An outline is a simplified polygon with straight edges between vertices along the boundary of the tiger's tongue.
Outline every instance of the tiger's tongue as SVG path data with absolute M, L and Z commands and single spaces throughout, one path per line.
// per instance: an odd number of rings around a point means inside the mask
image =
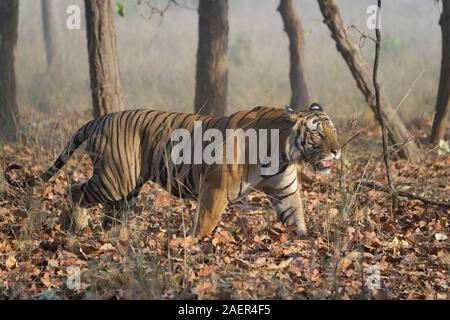
M 331 167 L 332 165 L 332 160 L 323 160 L 322 163 L 323 166 L 326 167 Z

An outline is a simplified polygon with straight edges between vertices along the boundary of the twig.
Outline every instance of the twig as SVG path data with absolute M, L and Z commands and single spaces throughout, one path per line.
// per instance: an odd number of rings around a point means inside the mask
M 347 27 L 347 32 L 349 29 L 353 29 L 357 31 L 360 35 L 359 47 L 361 48 L 365 46 L 364 45 L 366 41 L 367 38 L 375 43 L 377 42 L 377 40 L 363 32 L 362 32 L 354 25 L 349 25 L 351 26 Z
M 339 188 L 342 192 L 344 184 L 344 160 L 344 148 L 355 138 L 361 134 L 361 133 L 359 130 L 358 132 L 354 134 L 343 144 L 342 143 L 341 149 L 342 151 L 340 161 L 340 165 L 339 184 Z
M 138 0 L 138 5 L 142 4 L 142 3 L 146 5 L 150 10 L 150 13 L 148 17 L 145 17 L 150 20 L 155 14 L 160 16 L 160 23 L 161 25 L 162 21 L 164 15 L 168 10 L 172 3 L 173 4 L 181 8 L 189 10 L 196 11 L 196 8 L 193 8 L 180 3 L 176 0 L 167 0 L 165 7 L 161 9 L 157 7 L 153 4 L 151 0 Z
M 378 114 L 379 122 L 381 127 L 382 135 L 383 155 L 387 178 L 389 187 L 392 189 L 392 193 L 395 197 L 396 194 L 389 165 L 389 156 L 387 134 L 383 116 L 381 110 L 380 85 L 377 78 L 378 72 L 379 59 L 381 43 L 381 33 L 378 25 L 375 30 L 376 36 L 375 57 L 373 71 L 373 82 L 375 90 L 376 106 Z M 377 22 L 381 9 L 381 0 L 377 0 L 378 7 L 376 16 Z
M 168 0 L 165 7 L 163 9 L 157 8 L 159 7 L 154 6 L 150 0 L 139 0 L 138 3 L 140 5 L 142 3 L 146 5 L 150 10 L 150 13 L 148 17 L 145 17 L 149 20 L 156 14 L 160 16 L 160 23 L 161 25 L 162 21 L 164 15 L 169 8 L 171 4 L 173 1 L 172 0 Z
M 361 134 L 363 133 L 359 131 L 357 132 L 350 137 L 343 145 L 342 143 L 341 149 L 342 149 L 354 139 Z
M 450 208 L 450 202 L 431 200 L 415 194 L 395 189 L 395 193 L 396 192 L 398 196 L 407 198 L 420 201 L 426 204 L 438 206 L 446 208 Z M 389 188 L 368 180 L 360 180 L 359 184 L 372 189 L 390 194 L 392 194 L 392 190 Z
M 193 11 L 197 11 L 197 8 L 191 7 L 185 4 L 182 4 L 177 1 L 179 0 L 171 0 L 175 5 L 181 8 Z
M 344 169 L 345 171 L 344 164 L 344 153 L 342 148 L 340 149 L 342 150 L 341 153 L 340 164 L 339 179 L 339 183 L 338 187 L 342 194 L 343 193 L 344 179 L 345 174 Z
M 407 98 L 412 91 L 412 90 L 416 83 L 419 79 L 424 73 L 426 70 L 427 69 L 423 69 L 415 79 L 412 83 L 408 89 L 406 93 L 395 109 L 395 112 L 397 112 L 400 107 Z

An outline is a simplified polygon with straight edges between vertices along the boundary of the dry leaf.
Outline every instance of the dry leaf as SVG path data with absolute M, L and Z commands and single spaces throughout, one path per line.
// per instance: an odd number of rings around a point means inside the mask
M 16 260 L 14 256 L 9 256 L 7 260 L 5 261 L 5 265 L 7 269 L 11 269 L 15 267 L 16 263 Z
M 172 202 L 171 199 L 170 195 L 164 192 L 160 192 L 162 193 L 157 193 L 157 194 L 153 202 L 153 209 L 155 210 L 159 210 L 165 208 L 170 207 Z
M 448 238 L 445 234 L 437 233 L 435 235 L 435 239 L 438 241 L 444 241 L 448 239 Z
M 102 245 L 99 249 L 100 252 L 114 251 L 115 250 L 114 246 L 110 243 L 106 243 Z

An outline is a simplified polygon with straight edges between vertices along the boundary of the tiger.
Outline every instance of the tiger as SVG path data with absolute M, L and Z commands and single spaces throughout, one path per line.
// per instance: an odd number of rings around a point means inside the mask
M 262 106 L 237 112 L 228 116 L 217 116 L 139 109 L 117 112 L 101 116 L 84 124 L 71 138 L 60 155 L 50 167 L 38 177 L 16 181 L 12 176 L 12 171 L 22 169 L 21 165 L 11 164 L 4 171 L 5 180 L 12 186 L 20 188 L 29 188 L 48 181 L 63 167 L 76 149 L 86 142 L 86 151 L 92 161 L 93 173 L 87 182 L 70 185 L 69 198 L 79 208 L 87 208 L 100 204 L 114 208 L 114 212 L 131 211 L 144 184 L 148 181 L 153 181 L 180 198 L 196 198 L 198 205 L 190 234 L 197 240 L 212 234 L 228 204 L 232 203 L 254 191 L 265 192 L 280 222 L 288 226 L 292 226 L 299 236 L 307 236 L 307 230 L 297 170 L 298 165 L 307 164 L 316 172 L 326 174 L 330 172 L 333 161 L 340 158 L 341 151 L 334 125 L 319 103 L 313 103 L 305 111 L 295 112 L 289 106 L 285 109 Z M 176 145 L 171 137 L 175 129 L 184 129 L 193 137 L 195 122 L 201 123 L 202 129 L 218 129 L 222 134 L 228 129 L 278 130 L 278 166 L 274 172 L 262 174 L 262 168 L 268 164 L 258 161 L 252 164 L 238 162 L 234 154 L 231 163 L 175 163 L 170 156 Z M 234 151 L 249 152 L 249 139 L 238 140 Z

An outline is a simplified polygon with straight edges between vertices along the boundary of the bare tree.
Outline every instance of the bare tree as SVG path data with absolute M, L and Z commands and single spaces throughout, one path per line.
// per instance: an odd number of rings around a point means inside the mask
M 123 109 L 123 95 L 121 86 L 116 39 L 116 33 L 114 23 L 114 16 L 110 0 L 99 0 L 93 1 L 89 0 L 85 0 L 86 19 L 87 29 L 87 41 L 89 60 L 89 65 L 94 117 Z
M 57 2 L 53 0 L 41 0 L 43 31 L 46 52 L 47 68 L 51 75 L 56 79 L 60 79 L 62 75 L 63 59 L 63 50 L 62 39 L 60 31 L 60 26 L 58 26 L 58 17 L 56 8 Z
M 196 86 L 194 107 L 197 113 L 222 115 L 226 114 L 227 108 L 228 63 L 228 34 L 229 30 L 228 19 L 228 0 L 200 0 L 198 9 L 199 21 L 199 35 L 197 56 L 196 79 Z
M 344 26 L 340 12 L 334 0 L 318 0 L 319 6 L 323 16 L 325 23 L 331 31 L 332 36 L 336 43 L 337 48 L 346 62 L 356 82 L 358 87 L 365 97 L 366 101 L 377 117 L 376 102 L 375 92 L 370 70 L 367 62 L 359 46 L 355 44 Z M 403 122 L 393 107 L 382 87 L 379 91 L 381 106 L 381 113 L 384 117 L 386 128 L 389 134 L 390 139 L 395 145 L 400 146 L 399 155 L 403 158 L 414 160 L 418 158 L 419 154 L 417 146 L 411 138 Z
M 18 0 L 2 0 L 0 3 L 0 139 L 7 141 L 15 139 L 18 122 L 18 109 L 16 91 L 16 81 L 15 68 L 16 52 L 18 33 L 18 15 L 19 7 Z
M 446 131 L 448 120 L 450 97 L 450 1 L 442 0 L 443 8 L 439 23 L 441 27 L 442 37 L 442 49 L 441 66 L 439 87 L 436 105 L 436 110 L 433 122 L 431 137 L 432 142 L 436 142 L 441 139 L 443 139 Z
M 295 0 L 281 0 L 278 9 L 280 13 L 284 24 L 284 28 L 289 40 L 290 62 L 290 82 L 292 94 L 290 105 L 296 110 L 301 110 L 305 108 L 309 105 L 309 98 L 304 71 L 304 34 L 300 18 L 296 12 L 295 7 Z
M 379 121 L 382 132 L 383 155 L 386 172 L 386 176 L 388 181 L 388 185 L 387 187 L 371 181 L 365 180 L 360 180 L 358 184 L 372 189 L 377 191 L 384 192 L 393 196 L 393 206 L 396 202 L 395 200 L 400 201 L 400 197 L 404 197 L 415 200 L 418 200 L 427 205 L 435 205 L 444 208 L 450 208 L 450 202 L 438 201 L 420 196 L 413 193 L 403 191 L 396 188 L 389 165 L 389 155 L 387 137 L 386 129 L 384 119 L 382 115 L 380 93 L 381 86 L 377 78 L 381 47 L 381 33 L 378 26 L 375 31 L 376 37 L 375 39 L 369 38 L 375 42 L 375 56 L 373 70 L 373 82 L 375 90 L 376 110 L 378 114 Z M 377 22 L 381 12 L 381 6 L 382 2 L 381 0 L 377 0 L 377 5 L 378 9 L 376 14 Z

